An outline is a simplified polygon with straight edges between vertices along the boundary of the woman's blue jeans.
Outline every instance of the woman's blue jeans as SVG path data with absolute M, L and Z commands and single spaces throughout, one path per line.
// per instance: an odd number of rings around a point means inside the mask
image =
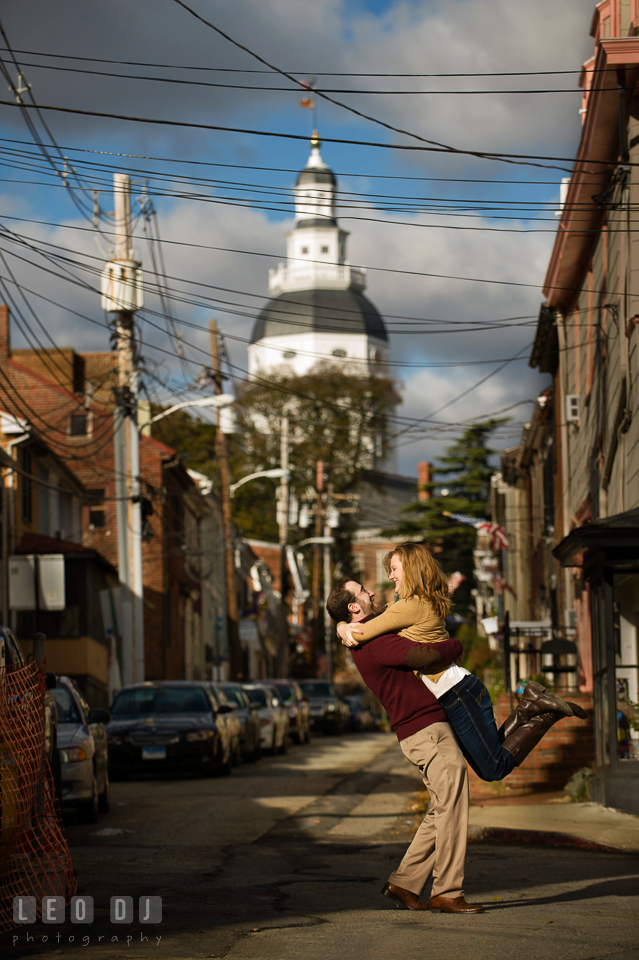
M 439 702 L 456 734 L 464 757 L 478 776 L 485 781 L 499 781 L 508 775 L 516 765 L 514 756 L 503 748 L 499 738 L 490 696 L 484 684 L 474 675 L 467 675 L 440 698 Z

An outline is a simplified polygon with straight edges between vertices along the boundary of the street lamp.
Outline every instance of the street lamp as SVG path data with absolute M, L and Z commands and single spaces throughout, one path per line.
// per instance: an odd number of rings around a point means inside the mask
M 282 479 L 286 481 L 290 480 L 291 472 L 285 468 L 274 468 L 269 470 L 255 472 L 244 477 L 234 484 L 230 484 L 229 489 L 231 498 L 233 498 L 236 490 L 241 486 L 250 481 L 256 479 L 261 478 Z
M 235 401 L 235 397 L 230 394 L 219 394 L 219 395 L 184 401 L 173 406 L 163 411 L 138 427 L 139 431 L 177 411 L 186 408 L 202 408 L 207 407 L 221 408 L 231 406 Z
M 330 536 L 318 536 L 305 539 L 294 545 L 299 548 L 310 544 L 325 545 L 331 546 L 335 542 L 334 537 Z

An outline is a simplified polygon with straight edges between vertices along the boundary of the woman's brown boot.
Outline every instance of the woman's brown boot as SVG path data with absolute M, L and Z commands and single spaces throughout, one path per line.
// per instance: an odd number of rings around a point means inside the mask
M 503 741 L 503 747 L 514 756 L 517 767 L 521 764 L 552 726 L 563 718 L 563 714 L 547 712 L 542 714 L 538 714 L 517 726 Z
M 539 683 L 531 681 L 526 686 L 520 701 L 514 713 L 510 715 L 502 726 L 499 732 L 500 738 L 504 744 L 506 738 L 519 726 L 538 714 L 555 713 L 560 717 L 571 717 L 580 714 L 573 710 L 573 706 L 558 696 L 550 693 Z

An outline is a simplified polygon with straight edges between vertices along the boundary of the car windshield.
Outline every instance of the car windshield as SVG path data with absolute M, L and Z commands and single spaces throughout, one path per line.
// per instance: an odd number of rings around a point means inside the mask
M 266 694 L 264 690 L 260 689 L 251 689 L 247 691 L 250 700 L 258 703 L 263 706 L 268 706 Z
M 304 694 L 310 698 L 317 698 L 334 697 L 336 696 L 334 688 L 332 684 L 327 682 L 309 681 L 302 681 L 300 684 Z
M 116 698 L 111 713 L 114 718 L 132 718 L 145 717 L 161 714 L 182 714 L 211 712 L 210 702 L 201 688 L 189 688 L 166 686 L 142 688 L 121 691 Z
M 295 688 L 291 685 L 277 685 L 273 688 L 277 696 L 284 702 L 295 701 L 296 699 Z
M 58 719 L 60 723 L 71 723 L 80 724 L 82 720 L 79 708 L 69 690 L 64 686 L 61 685 L 54 688 L 50 691 L 55 701 L 58 715 Z
M 243 697 L 242 691 L 236 688 L 231 688 L 225 687 L 224 691 L 229 701 L 235 703 L 241 707 L 246 707 L 246 702 Z

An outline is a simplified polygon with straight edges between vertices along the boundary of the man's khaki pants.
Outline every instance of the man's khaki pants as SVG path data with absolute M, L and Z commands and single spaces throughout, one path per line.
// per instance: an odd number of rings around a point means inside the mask
M 468 831 L 469 799 L 467 767 L 449 723 L 437 722 L 400 741 L 400 747 L 408 760 L 419 767 L 430 797 L 430 807 L 420 826 L 399 867 L 389 878 L 389 882 L 412 892 L 419 896 L 431 873 L 433 877 L 432 896 L 458 897 L 463 895 L 464 866 Z

